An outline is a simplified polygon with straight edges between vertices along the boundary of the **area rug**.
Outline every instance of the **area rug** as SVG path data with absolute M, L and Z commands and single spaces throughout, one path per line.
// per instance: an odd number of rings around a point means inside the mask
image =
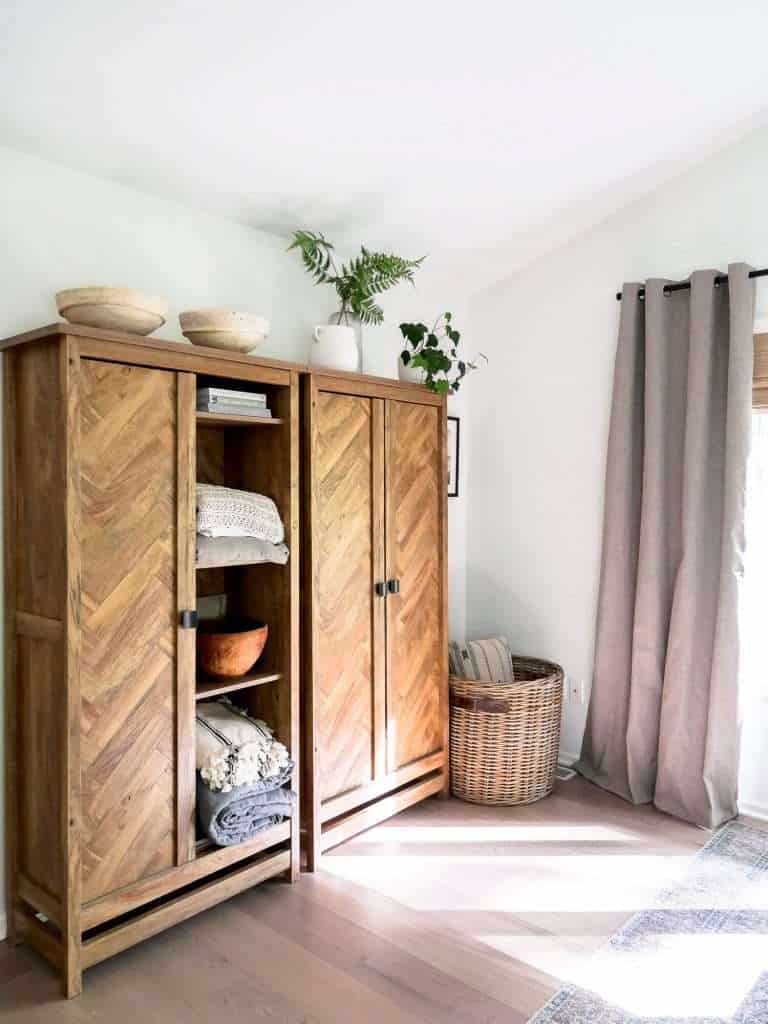
M 566 985 L 528 1024 L 768 1024 L 768 832 L 734 822 L 723 827 L 691 861 L 682 878 L 659 894 L 653 906 L 636 914 L 590 962 L 578 984 Z

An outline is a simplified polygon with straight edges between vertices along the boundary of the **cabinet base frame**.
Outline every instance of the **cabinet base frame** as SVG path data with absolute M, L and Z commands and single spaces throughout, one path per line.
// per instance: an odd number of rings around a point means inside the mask
M 210 908 L 268 879 L 291 871 L 291 852 L 288 848 L 264 852 L 211 879 L 203 879 L 195 886 L 169 893 L 162 901 L 155 900 L 151 907 L 121 918 L 112 926 L 107 922 L 103 928 L 86 934 L 79 943 L 81 971 L 93 966 Z M 33 893 L 26 888 L 22 894 L 23 906 L 14 913 L 15 936 L 42 956 L 54 967 L 61 971 L 65 962 L 63 934 L 52 923 L 44 924 L 35 914 L 41 912 L 33 901 Z M 80 980 L 78 976 L 74 985 L 65 985 L 68 999 L 80 993 Z
M 83 942 L 82 949 L 82 966 L 86 969 L 216 905 L 223 901 L 289 869 L 291 860 L 290 850 L 284 850 L 277 853 L 265 854 L 246 866 L 238 868 L 221 878 L 204 884 L 183 895 L 171 899 L 158 907 L 140 914 L 131 920 L 113 927 Z
M 393 816 L 403 810 L 433 795 L 443 792 L 446 784 L 447 768 L 438 771 L 405 786 L 361 808 L 330 822 L 322 828 L 320 836 L 320 850 L 324 852 L 357 834 Z

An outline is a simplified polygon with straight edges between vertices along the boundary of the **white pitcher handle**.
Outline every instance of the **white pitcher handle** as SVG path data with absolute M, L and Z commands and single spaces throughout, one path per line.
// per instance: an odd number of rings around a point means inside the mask
M 313 332 L 315 341 L 320 343 L 320 339 L 319 332 L 321 330 L 320 326 L 316 326 Z

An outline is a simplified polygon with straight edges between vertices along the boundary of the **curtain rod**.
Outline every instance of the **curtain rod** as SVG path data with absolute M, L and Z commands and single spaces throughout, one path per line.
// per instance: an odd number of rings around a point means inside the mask
M 664 286 L 663 293 L 666 295 L 676 291 L 688 290 L 691 286 L 690 281 L 685 281 Z M 768 268 L 751 271 L 748 276 L 752 279 L 768 276 Z M 717 275 L 714 280 L 715 285 L 717 286 L 728 282 L 728 275 Z M 638 294 L 638 299 L 644 299 L 645 295 L 645 288 L 640 288 Z M 620 301 L 622 298 L 622 292 L 616 292 L 616 299 Z

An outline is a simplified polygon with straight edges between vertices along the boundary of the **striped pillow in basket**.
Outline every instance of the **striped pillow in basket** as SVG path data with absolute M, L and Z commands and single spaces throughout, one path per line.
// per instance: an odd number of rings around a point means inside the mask
M 449 665 L 451 674 L 458 678 L 482 682 L 514 682 L 514 671 L 511 648 L 506 637 L 499 636 L 481 640 L 469 641 L 462 645 L 455 642 L 449 643 Z

